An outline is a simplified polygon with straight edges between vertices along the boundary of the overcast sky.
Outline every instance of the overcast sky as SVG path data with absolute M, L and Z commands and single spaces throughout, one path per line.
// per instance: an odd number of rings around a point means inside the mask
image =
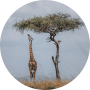
M 36 34 L 30 31 L 26 31 L 22 34 L 14 29 L 13 30 L 12 26 L 15 22 L 15 20 L 22 20 L 24 17 L 24 19 L 31 18 L 36 15 L 37 16 L 44 16 L 47 14 L 51 14 L 61 12 L 70 14 L 73 17 L 80 18 L 73 10 L 66 6 L 60 3 L 48 1 L 36 1 L 38 2 L 33 2 L 26 5 L 20 8 L 12 14 L 6 23 L 2 33 L 1 40 L 1 52 L 3 60 L 7 68 L 11 74 L 15 77 L 20 77 L 29 76 L 29 71 L 28 64 L 30 55 L 29 52 L 29 43 L 27 34 L 29 33 L 34 39 L 32 43 L 33 43 L 32 45 L 34 57 L 37 62 L 38 65 L 36 75 L 44 75 L 49 77 L 50 75 L 55 76 L 55 69 L 54 65 L 52 61 L 52 54 L 55 58 L 56 52 L 56 47 L 53 42 L 46 42 L 46 40 L 49 35 L 50 34 Z M 60 46 L 59 52 L 59 62 L 60 60 L 59 67 L 60 75 L 62 79 L 66 78 L 70 79 L 71 77 L 75 77 L 80 73 L 84 66 L 87 60 L 89 52 L 89 38 L 88 33 L 86 27 L 82 27 L 82 28 L 78 30 L 76 28 L 75 32 L 67 31 L 69 32 L 62 32 L 58 34 L 57 35 L 55 38 L 56 40 L 60 40 L 62 41 L 59 46 Z

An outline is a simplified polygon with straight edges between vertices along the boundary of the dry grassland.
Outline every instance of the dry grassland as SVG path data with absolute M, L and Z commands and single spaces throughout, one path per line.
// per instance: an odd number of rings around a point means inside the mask
M 43 81 L 32 82 L 26 81 L 22 81 L 21 83 L 27 86 L 32 88 L 45 90 L 58 88 L 63 86 L 69 83 L 71 81 L 65 80 L 64 81 L 58 80 L 51 81 L 47 80 L 45 80 Z

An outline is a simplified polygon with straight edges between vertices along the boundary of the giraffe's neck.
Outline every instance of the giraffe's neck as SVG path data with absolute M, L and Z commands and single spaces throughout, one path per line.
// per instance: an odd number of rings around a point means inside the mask
M 32 48 L 32 40 L 30 43 L 30 61 L 34 61 L 34 58 Z

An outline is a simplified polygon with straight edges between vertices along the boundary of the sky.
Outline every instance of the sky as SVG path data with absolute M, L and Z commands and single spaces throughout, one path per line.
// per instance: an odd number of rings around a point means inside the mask
M 19 21 L 20 20 L 29 18 L 33 18 L 33 16 L 44 16 L 47 14 L 51 14 L 61 12 L 70 14 L 71 16 L 76 18 L 80 18 L 80 16 L 70 8 L 67 6 L 63 5 L 63 4 L 52 1 L 39 1 L 35 2 L 29 3 L 20 8 L 12 14 L 6 23 L 3 29 L 1 37 L 1 44 L 0 42 L 1 50 L 1 54 L 5 65 L 9 72 L 15 77 L 22 77 L 29 76 L 30 72 L 29 71 L 28 64 L 30 56 L 29 51 L 29 43 L 27 34 L 30 34 L 34 39 L 32 43 L 32 45 L 34 57 L 37 63 L 37 68 L 36 75 L 41 75 L 50 77 L 51 76 L 55 77 L 55 69 L 54 65 L 52 61 L 52 56 L 54 56 L 55 58 L 56 52 L 56 47 L 54 44 L 54 42 L 46 42 L 47 37 L 49 37 L 49 34 L 37 34 L 30 31 L 26 31 L 22 34 L 14 29 L 12 26 L 15 22 L 15 20 Z M 69 79 L 73 77 L 74 78 L 81 72 L 85 65 L 88 58 L 89 52 L 89 36 L 86 27 L 81 27 L 81 29 L 77 30 L 77 29 L 73 32 L 70 31 L 64 32 L 59 33 L 55 38 L 56 40 L 60 40 L 62 41 L 59 46 L 60 46 L 59 51 L 59 59 L 60 63 L 58 65 L 61 79 L 65 79 L 65 78 Z

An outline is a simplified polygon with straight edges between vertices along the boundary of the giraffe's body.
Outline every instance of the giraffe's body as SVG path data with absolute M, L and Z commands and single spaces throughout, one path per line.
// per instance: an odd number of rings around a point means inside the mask
M 32 77 L 34 77 L 34 82 L 35 80 L 35 76 L 37 68 L 37 63 L 34 58 L 32 50 L 32 42 L 33 38 L 28 34 L 28 38 L 30 43 L 30 57 L 29 64 L 30 76 L 32 82 Z M 33 71 L 33 72 L 32 73 L 32 71 Z

